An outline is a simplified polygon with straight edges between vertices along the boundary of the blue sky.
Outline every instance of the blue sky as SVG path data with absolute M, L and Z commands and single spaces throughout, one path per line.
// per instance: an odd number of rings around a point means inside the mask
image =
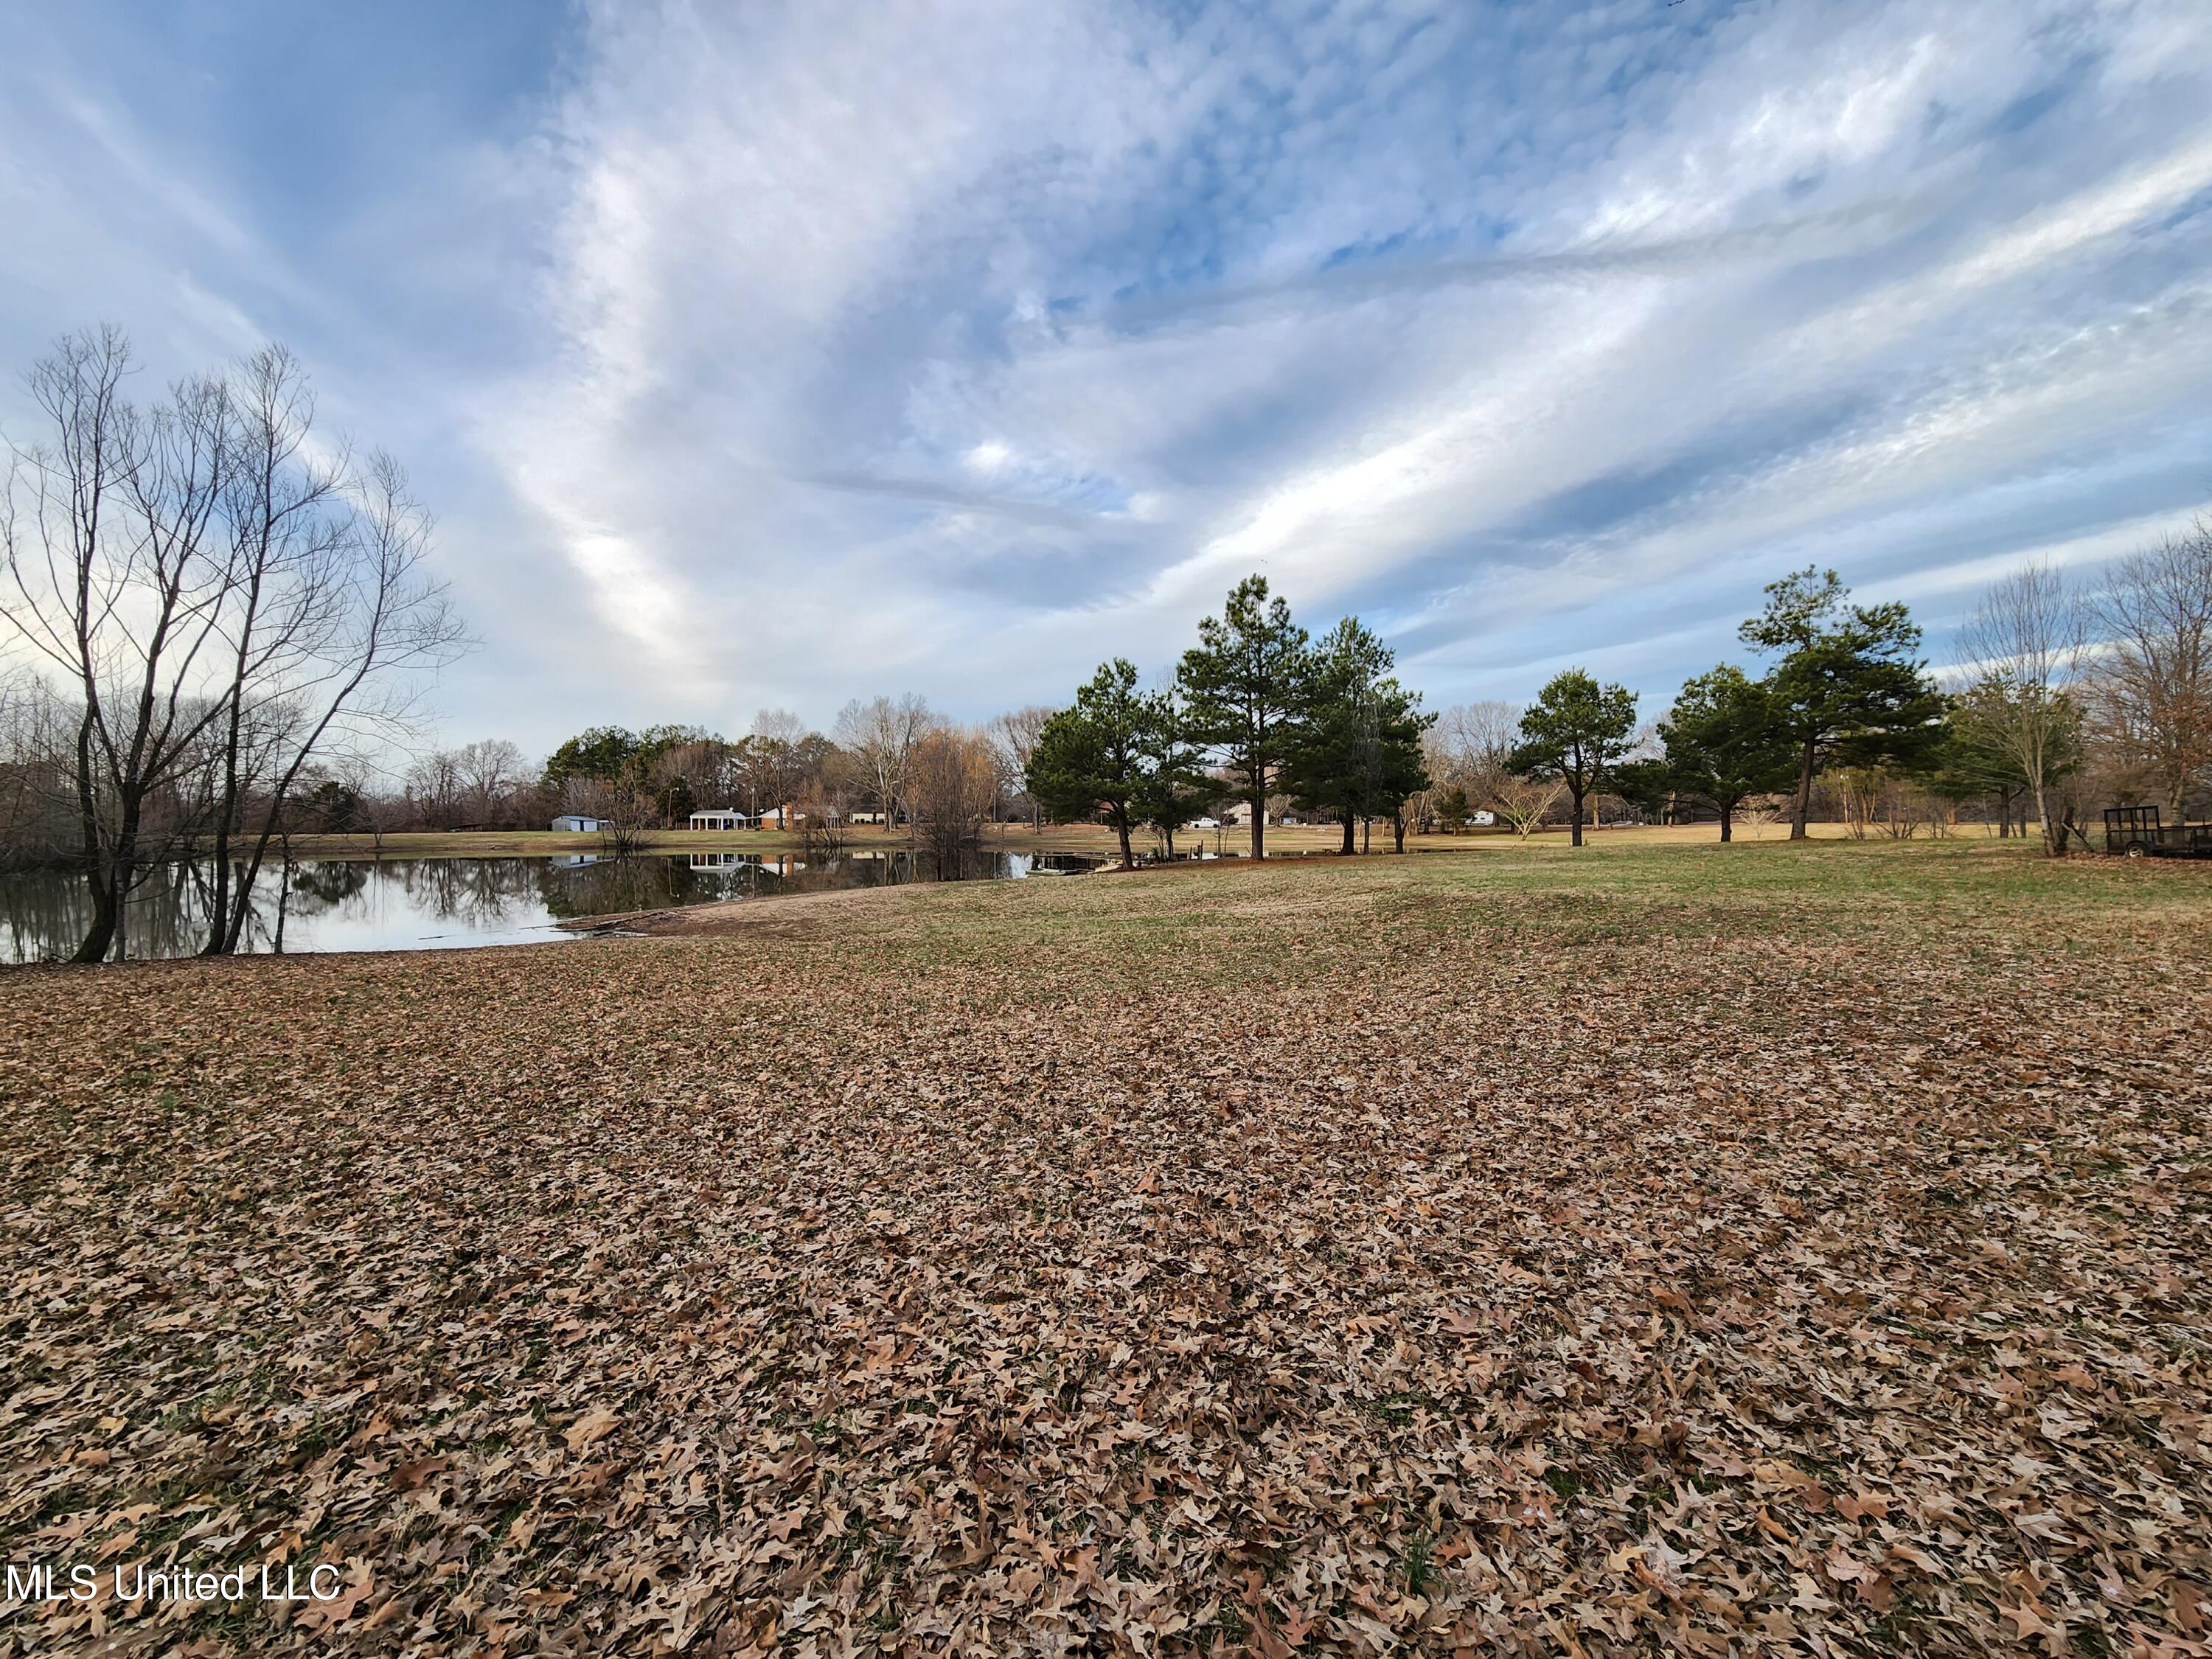
M 1836 566 L 1865 596 L 1910 599 L 1942 659 L 1951 628 L 1994 574 L 2037 556 L 2093 572 L 2212 500 L 2212 7 L 2199 0 L 1608 0 L 1589 4 L 1058 4 L 1042 0 L 710 4 L 35 5 L 12 0 L 0 83 L 0 363 L 24 366 L 65 327 L 109 319 L 131 330 L 153 381 L 281 338 L 311 366 L 326 423 L 398 453 L 441 520 L 439 560 L 483 646 L 440 687 L 447 737 L 510 736 L 540 751 L 586 722 L 689 720 L 735 732 L 769 704 L 824 724 L 847 697 L 915 690 L 963 718 L 1061 697 L 1106 654 L 1165 668 L 1235 579 L 1260 569 L 1316 628 L 1352 610 L 1383 632 L 1431 703 L 1528 694 L 1571 663 L 1628 682 L 1656 714 L 1680 678 L 1727 656 L 1765 581 L 1808 562 Z M 24 399 L 10 379 L 0 419 L 21 430 Z

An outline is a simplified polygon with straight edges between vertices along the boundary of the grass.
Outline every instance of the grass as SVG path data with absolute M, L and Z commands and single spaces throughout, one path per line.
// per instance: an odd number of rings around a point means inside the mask
M 2204 1568 L 2212 1306 L 2197 1267 L 2212 1240 L 2212 868 L 2038 857 L 1990 841 L 1708 844 L 1624 832 L 1583 849 L 1462 837 L 1408 855 L 831 893 L 662 915 L 649 936 L 466 952 L 14 969 L 0 1044 L 0 1315 L 15 1368 L 0 1415 L 0 1526 L 15 1554 L 175 1558 L 341 1559 L 371 1587 L 330 1629 L 250 1608 L 177 1626 L 202 1652 L 506 1650 L 981 1650 L 1631 1653 L 1680 1645 L 1972 1653 L 2012 1647 L 2025 1620 L 2092 1650 L 2187 1650 Z M 88 1608 L 21 1614 L 29 1651 L 87 1646 Z M 172 1627 L 106 1607 L 115 1632 L 149 1641 Z

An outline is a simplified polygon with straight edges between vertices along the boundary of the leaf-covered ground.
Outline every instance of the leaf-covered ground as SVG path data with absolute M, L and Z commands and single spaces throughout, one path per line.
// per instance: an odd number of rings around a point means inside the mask
M 14 1562 L 342 1564 L 345 1594 L 302 1607 L 0 1605 L 0 1652 L 562 1654 L 1651 1652 L 2206 1653 L 2212 1584 L 2205 1254 L 2212 1198 L 2212 870 L 2075 861 L 2055 872 L 1990 845 L 1448 854 L 833 896 L 684 918 L 703 934 L 453 953 L 20 970 L 0 979 L 0 1553 Z

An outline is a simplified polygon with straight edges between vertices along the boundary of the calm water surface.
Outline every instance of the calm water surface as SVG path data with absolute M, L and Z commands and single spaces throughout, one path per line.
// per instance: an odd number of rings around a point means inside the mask
M 577 917 L 743 897 L 943 879 L 1005 879 L 1078 872 L 1100 861 L 1074 855 L 981 853 L 942 872 L 927 854 L 874 850 L 808 861 L 727 851 L 615 859 L 590 854 L 544 858 L 310 860 L 263 871 L 243 948 L 259 953 L 446 948 L 573 939 L 555 924 Z M 75 874 L 40 872 L 0 876 L 0 961 L 28 962 L 67 957 L 82 937 L 89 912 L 85 885 Z M 127 910 L 126 951 L 132 957 L 189 956 L 204 944 L 208 866 L 177 863 L 148 870 Z

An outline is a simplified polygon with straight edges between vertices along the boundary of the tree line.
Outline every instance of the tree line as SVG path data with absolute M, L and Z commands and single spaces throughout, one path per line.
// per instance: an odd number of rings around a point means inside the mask
M 1741 812 L 1786 817 L 1796 839 L 1822 805 L 1855 834 L 1942 832 L 1957 812 L 1978 804 L 2005 835 L 2033 823 L 2047 854 L 2093 847 L 2088 819 L 2100 805 L 2154 802 L 2175 820 L 2205 810 L 2212 782 L 2212 526 L 2200 521 L 2081 581 L 2033 563 L 1993 583 L 1958 633 L 1949 690 L 1928 672 L 1921 631 L 1903 604 L 1856 605 L 1833 570 L 1801 569 L 1768 586 L 1764 610 L 1741 624 L 1738 638 L 1766 662 L 1761 673 L 1727 661 L 1687 680 L 1659 720 L 1638 726 L 1634 693 L 1573 668 L 1555 678 L 1525 711 L 1497 702 L 1444 710 L 1429 756 L 1441 787 L 1418 804 L 1422 820 L 1453 829 L 1480 808 L 1523 833 L 1564 813 L 1578 843 L 1588 803 L 1601 795 L 1637 813 L 1669 820 L 1710 811 L 1726 842 Z
M 1844 819 L 1856 832 L 1905 833 L 1978 806 L 2006 833 L 2033 824 L 2051 854 L 2088 844 L 2087 817 L 2095 804 L 2154 799 L 2176 818 L 2199 805 L 2212 768 L 2212 526 L 2201 525 L 2116 563 L 2092 586 L 2033 565 L 1996 582 L 1960 631 L 1950 690 L 1928 668 L 1921 629 L 1903 604 L 1857 604 L 1833 571 L 1803 568 L 1768 585 L 1764 608 L 1737 630 L 1753 663 L 1723 662 L 1686 680 L 1656 720 L 1639 721 L 1638 694 L 1575 666 L 1555 675 L 1528 706 L 1483 702 L 1431 713 L 1396 677 L 1394 653 L 1354 617 L 1314 640 L 1258 575 L 1238 585 L 1171 672 L 1150 687 L 1127 658 L 1104 662 L 1062 708 L 1023 708 L 970 732 L 941 719 L 916 695 L 848 703 L 826 735 L 775 709 L 733 741 L 691 727 L 593 728 L 560 746 L 532 785 L 512 744 L 475 744 L 419 763 L 404 798 L 423 828 L 488 822 L 486 777 L 508 775 L 515 822 L 576 810 L 679 824 L 696 804 L 868 809 L 890 823 L 981 822 L 1016 816 L 1106 823 L 1129 859 L 1135 833 L 1150 830 L 1167 848 L 1192 820 L 1236 800 L 1249 811 L 1252 850 L 1263 854 L 1269 811 L 1291 809 L 1339 826 L 1348 853 L 1362 827 L 1384 823 L 1399 848 L 1408 831 L 1461 830 L 1482 814 L 1521 834 L 1562 823 L 1577 846 L 1600 799 L 1638 817 L 1674 823 L 1711 815 L 1726 842 L 1743 813 L 1784 819 L 1796 839 L 1817 815 Z M 932 759 L 927 799 L 914 787 L 917 756 Z

